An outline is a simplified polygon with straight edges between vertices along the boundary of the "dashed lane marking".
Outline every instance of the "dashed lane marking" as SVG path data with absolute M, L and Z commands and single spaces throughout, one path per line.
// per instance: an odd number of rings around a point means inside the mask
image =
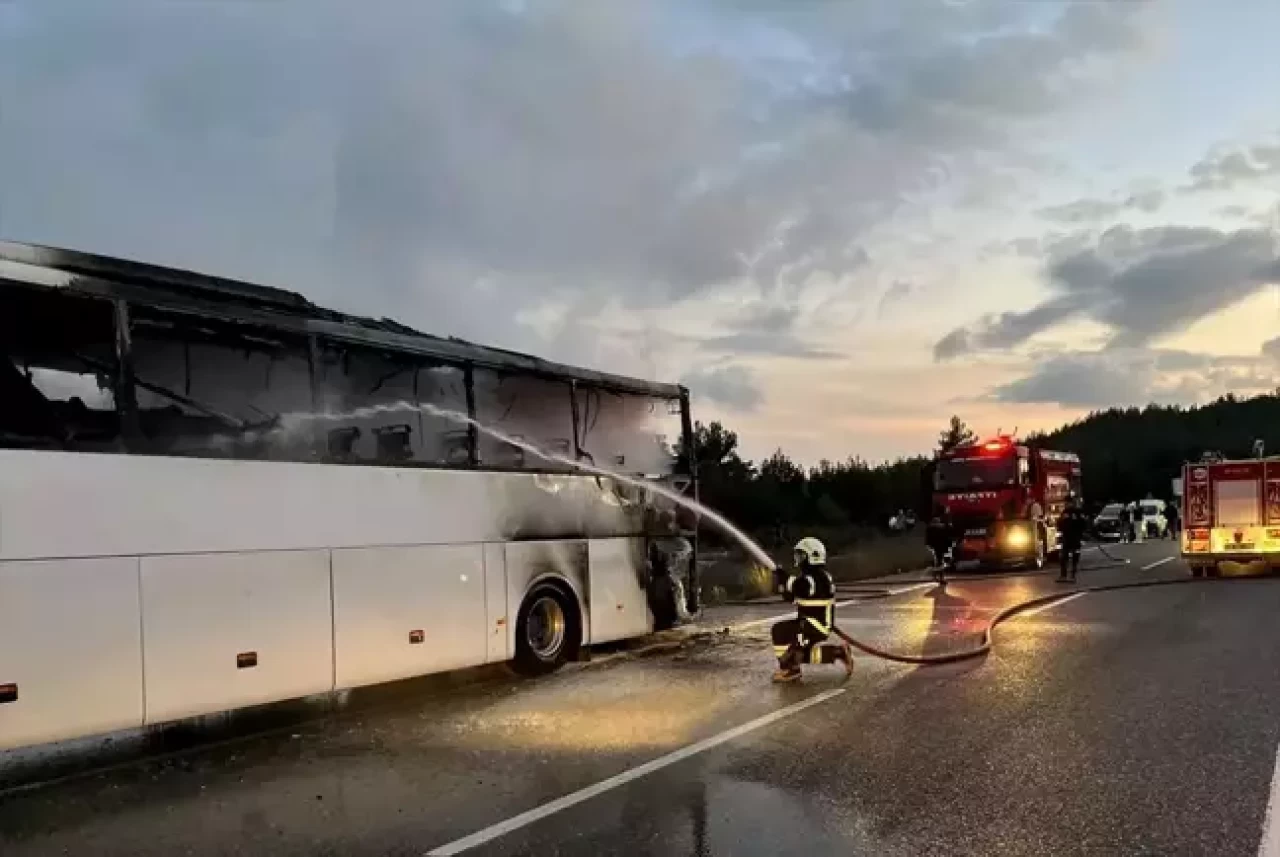
M 1030 609 L 1018 614 L 1013 618 L 1029 617 L 1059 606 L 1088 594 L 1087 592 L 1081 591 L 1064 597 L 1055 601 Z
M 889 595 L 892 596 L 922 589 L 937 585 L 931 581 L 929 582 L 924 582 L 908 586 L 894 588 L 889 590 Z
M 1140 570 L 1145 571 L 1150 570 L 1170 562 L 1178 557 L 1172 556 L 1168 556 L 1144 566 Z

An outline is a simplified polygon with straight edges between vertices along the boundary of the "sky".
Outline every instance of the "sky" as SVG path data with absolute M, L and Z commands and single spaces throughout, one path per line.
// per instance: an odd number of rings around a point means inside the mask
M 755 459 L 780 447 L 805 464 L 855 455 L 875 461 L 928 451 L 953 412 L 984 433 L 1048 429 L 1099 408 L 1256 394 L 1280 387 L 1280 56 L 1274 50 L 1280 7 L 1274 0 L 644 0 L 369 0 L 117 2 L 9 0 L 0 3 L 0 237 L 147 260 L 294 289 L 319 303 L 555 360 L 690 386 L 696 419 L 724 421 Z

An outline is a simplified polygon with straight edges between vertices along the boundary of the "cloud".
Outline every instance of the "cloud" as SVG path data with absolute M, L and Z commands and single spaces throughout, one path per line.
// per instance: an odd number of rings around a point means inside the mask
M 747 304 L 720 325 L 729 332 L 718 335 L 695 338 L 700 351 L 720 355 L 744 355 L 823 360 L 842 359 L 843 355 L 807 342 L 804 337 L 804 315 L 797 304 L 762 300 Z
M 952 331 L 935 345 L 935 359 L 949 359 L 977 349 L 1007 349 L 1021 344 L 1032 336 L 1075 317 L 1086 317 L 1112 329 L 1112 345 L 1140 345 L 1157 336 L 1175 332 L 1280 280 L 1280 263 L 1275 232 L 1264 228 L 1248 228 L 1227 232 L 1205 227 L 1164 226 L 1142 229 L 1120 226 L 1106 230 L 1096 241 L 1080 250 L 1065 244 L 1046 269 L 1055 294 L 1029 311 L 990 315 L 971 326 Z
M 1106 354 L 1064 354 L 1047 359 L 1030 375 L 996 388 L 992 394 L 997 401 L 1009 403 L 1053 403 L 1068 407 L 1094 408 L 1145 402 L 1155 376 L 1149 363 L 1130 361 L 1126 365 Z
M 681 382 L 689 388 L 692 396 L 701 397 L 735 412 L 753 412 L 763 403 L 764 395 L 753 372 L 746 366 L 731 364 L 693 370 L 686 374 Z
M 1072 295 L 1065 295 L 1047 301 L 1027 311 L 991 314 L 970 329 L 961 328 L 951 331 L 934 345 L 935 360 L 948 360 L 976 350 L 1007 349 L 1076 315 L 1080 310 L 1081 299 Z
M 799 307 L 794 305 L 771 303 L 760 301 L 745 306 L 730 322 L 730 327 L 739 331 L 769 334 L 777 334 L 789 332 L 796 322 L 800 313 Z
M 1280 142 L 1256 144 L 1250 147 L 1211 152 L 1189 169 L 1190 182 L 1185 189 L 1191 191 L 1221 191 L 1265 179 L 1280 178 Z
M 1130 210 L 1135 210 L 1150 213 L 1157 211 L 1165 202 L 1165 192 L 1159 189 L 1147 189 L 1114 199 L 1083 198 L 1069 203 L 1040 209 L 1039 214 L 1046 219 L 1062 223 L 1073 224 L 1105 220 Z
M 1164 403 L 1196 404 L 1209 401 L 1226 392 L 1249 394 L 1272 391 L 1280 380 L 1280 337 L 1264 344 L 1257 356 L 1207 354 L 1175 350 L 1138 348 L 1112 348 L 1092 352 L 1070 351 L 1049 354 L 1039 359 L 1030 374 L 992 389 L 990 398 L 1003 403 L 1057 404 L 1063 407 L 1090 409 Z
M 917 289 L 912 283 L 901 280 L 896 280 L 883 292 L 878 305 L 878 314 L 883 317 L 896 306 L 910 299 Z
M 426 329 L 559 357 L 592 349 L 553 325 L 525 325 L 547 303 L 580 320 L 613 303 L 653 311 L 743 282 L 769 296 L 783 283 L 793 304 L 815 274 L 836 280 L 867 262 L 861 239 L 913 200 L 967 173 L 980 158 L 1013 158 L 1027 123 L 1047 119 L 1111 74 L 1141 43 L 1147 4 L 944 4 L 759 2 L 747 9 L 719 1 L 485 3 L 478 0 L 380 3 L 376 12 L 337 2 L 144 4 L 24 4 L 0 24 L 1 203 L 8 235 L 280 284 L 355 311 L 389 315 Z M 712 347 L 766 353 L 759 329 L 732 331 Z
M 808 344 L 793 333 L 773 335 L 759 332 L 745 331 L 706 339 L 699 344 L 702 350 L 711 353 L 765 356 L 818 360 L 839 360 L 845 357 L 838 352 Z

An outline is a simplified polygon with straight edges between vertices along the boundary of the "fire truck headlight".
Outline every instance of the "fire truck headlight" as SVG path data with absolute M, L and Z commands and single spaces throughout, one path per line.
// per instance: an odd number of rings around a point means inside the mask
M 1027 547 L 1030 543 L 1030 536 L 1027 530 L 1023 528 L 1015 528 L 1010 530 L 1006 533 L 1005 540 L 1006 544 L 1009 548 L 1018 549 Z

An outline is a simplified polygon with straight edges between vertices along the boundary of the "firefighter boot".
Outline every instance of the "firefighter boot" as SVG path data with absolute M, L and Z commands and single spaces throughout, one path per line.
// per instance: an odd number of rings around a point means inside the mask
M 798 681 L 802 675 L 799 660 L 793 647 L 779 661 L 779 667 L 773 675 L 773 681 L 777 684 Z
M 853 671 L 852 648 L 848 643 L 842 641 L 835 648 L 833 655 L 833 662 L 841 664 L 844 668 L 846 677 L 852 676 Z

